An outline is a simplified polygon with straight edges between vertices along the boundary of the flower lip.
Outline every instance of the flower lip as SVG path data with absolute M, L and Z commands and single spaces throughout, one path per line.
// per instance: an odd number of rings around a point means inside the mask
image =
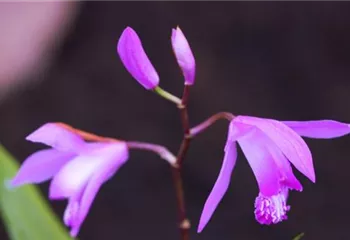
M 130 27 L 127 27 L 123 32 L 119 39 L 117 46 L 117 51 L 125 67 L 128 71 L 141 85 L 147 89 L 154 89 L 159 83 L 159 78 L 158 74 L 152 64 L 144 50 L 140 39 L 136 32 Z
M 268 225 L 275 224 L 287 219 L 287 213 L 290 209 L 290 206 L 286 205 L 286 203 L 288 196 L 288 188 L 282 188 L 279 193 L 270 197 L 265 196 L 260 193 L 258 197 L 256 198 L 255 203 L 255 212 L 254 210 L 256 220 L 261 224 Z

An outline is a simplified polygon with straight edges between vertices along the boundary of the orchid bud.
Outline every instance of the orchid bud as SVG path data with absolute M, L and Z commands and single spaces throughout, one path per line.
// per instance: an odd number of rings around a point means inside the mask
M 194 84 L 195 74 L 195 60 L 192 52 L 188 42 L 183 33 L 179 27 L 175 28 L 177 29 L 172 29 L 172 34 L 171 39 L 173 50 L 175 54 L 178 63 L 183 73 L 185 80 L 185 84 L 189 85 L 193 85 Z
M 159 83 L 159 77 L 155 69 L 146 54 L 144 50 L 140 39 L 135 31 L 131 28 L 127 27 L 123 32 L 118 42 L 117 49 L 119 55 L 125 67 L 129 72 L 141 85 L 147 89 L 154 89 Z

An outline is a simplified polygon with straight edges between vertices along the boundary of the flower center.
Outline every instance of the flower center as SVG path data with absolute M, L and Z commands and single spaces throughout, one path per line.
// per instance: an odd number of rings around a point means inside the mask
M 254 211 L 256 219 L 260 224 L 267 224 L 265 225 L 275 224 L 282 221 L 287 219 L 287 213 L 290 209 L 290 206 L 286 205 L 286 201 L 288 196 L 288 190 L 286 187 L 285 189 L 281 189 L 279 193 L 270 197 L 266 197 L 260 193 L 259 194 L 255 201 L 255 211 Z

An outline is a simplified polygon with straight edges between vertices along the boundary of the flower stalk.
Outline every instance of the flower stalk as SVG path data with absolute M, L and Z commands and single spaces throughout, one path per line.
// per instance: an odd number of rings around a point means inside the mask
M 154 92 L 165 99 L 174 103 L 179 106 L 180 105 L 181 105 L 182 100 L 170 93 L 163 89 L 158 86 L 154 88 Z
M 172 169 L 172 173 L 177 202 L 179 221 L 179 227 L 181 236 L 181 240 L 189 240 L 189 236 L 190 222 L 188 218 L 187 218 L 185 202 L 183 186 L 182 175 L 182 166 L 184 159 L 189 147 L 191 138 L 189 134 L 190 132 L 190 127 L 187 106 L 189 95 L 190 86 L 185 84 L 181 102 L 178 106 L 180 113 L 181 120 L 183 129 L 183 139 L 178 153 L 176 162 L 178 167 Z
M 172 166 L 176 168 L 177 167 L 176 158 L 168 149 L 161 145 L 155 144 L 136 141 L 127 141 L 126 144 L 129 149 L 134 149 L 145 150 L 153 152 L 157 154 L 163 159 L 169 162 Z M 74 128 L 67 124 L 63 123 L 55 123 L 58 125 L 78 135 L 84 139 L 85 141 L 98 142 L 120 142 L 122 141 L 114 138 L 112 138 L 99 136 L 79 129 Z
M 128 141 L 126 143 L 129 149 L 137 149 L 142 150 L 151 151 L 157 154 L 163 159 L 169 162 L 173 168 L 177 168 L 178 166 L 176 162 L 176 158 L 168 149 L 163 146 L 155 144 L 140 142 L 134 142 Z
M 225 119 L 229 121 L 229 122 L 233 120 L 235 117 L 232 113 L 226 112 L 220 112 L 213 115 L 201 123 L 196 126 L 192 128 L 191 128 L 189 133 L 192 138 L 205 130 L 212 125 L 217 121 L 221 119 Z

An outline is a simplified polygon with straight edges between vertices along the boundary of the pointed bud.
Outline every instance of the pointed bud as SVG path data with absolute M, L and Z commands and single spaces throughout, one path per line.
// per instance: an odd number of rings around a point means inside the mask
M 149 59 L 146 54 L 144 50 L 140 39 L 135 31 L 131 28 L 127 27 L 123 32 L 118 42 L 117 49 L 119 55 L 124 65 L 129 72 L 141 85 L 147 89 L 154 89 L 159 83 L 159 77 L 157 73 Z
M 172 29 L 172 34 L 171 39 L 173 50 L 175 54 L 178 63 L 182 71 L 185 78 L 185 84 L 189 85 L 193 85 L 194 84 L 195 74 L 195 60 L 192 52 L 188 42 L 183 33 L 179 27 L 175 28 L 177 29 Z

